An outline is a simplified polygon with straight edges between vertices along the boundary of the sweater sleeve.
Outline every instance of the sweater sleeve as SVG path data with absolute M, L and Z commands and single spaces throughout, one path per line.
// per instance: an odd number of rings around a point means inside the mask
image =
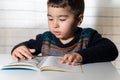
M 83 64 L 88 63 L 100 62 L 104 62 L 111 61 L 116 59 L 118 55 L 118 51 L 117 48 L 113 42 L 106 38 L 102 38 L 100 34 L 96 32 L 93 34 L 92 33 L 91 39 L 88 44 L 88 47 L 87 48 L 80 51 L 79 52 L 83 58 L 83 63 L 82 61 Z
M 36 39 L 31 39 L 27 41 L 21 43 L 17 45 L 12 49 L 11 53 L 18 47 L 23 45 L 27 47 L 27 48 L 34 49 L 36 50 L 34 54 L 33 52 L 33 55 L 37 55 L 37 54 L 41 53 L 42 41 L 42 35 L 40 34 L 36 36 Z

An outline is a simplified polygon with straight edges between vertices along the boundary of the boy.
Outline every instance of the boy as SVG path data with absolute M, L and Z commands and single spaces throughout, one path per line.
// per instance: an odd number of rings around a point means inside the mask
M 76 26 L 80 25 L 83 19 L 84 7 L 84 0 L 48 0 L 47 4 L 48 8 L 48 15 L 47 13 L 48 19 L 49 31 L 46 32 L 42 34 L 40 34 L 36 36 L 36 40 L 31 39 L 31 40 L 21 43 L 15 46 L 12 51 L 12 57 L 15 59 L 31 59 L 35 56 L 33 55 L 39 55 L 37 54 L 42 53 L 42 56 L 62 56 L 61 60 L 60 58 L 60 63 L 66 63 L 64 64 L 74 65 L 77 63 L 87 63 L 100 62 L 111 61 L 116 59 L 118 55 L 118 51 L 114 43 L 109 40 L 105 38 L 102 38 L 100 34 L 95 30 L 89 28 L 83 29 Z

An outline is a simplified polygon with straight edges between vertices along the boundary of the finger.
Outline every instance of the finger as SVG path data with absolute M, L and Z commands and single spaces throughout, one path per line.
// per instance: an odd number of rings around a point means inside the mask
M 16 52 L 16 53 L 17 54 L 13 55 L 19 59 L 23 60 L 26 59 L 20 52 Z
M 83 61 L 81 60 L 83 60 L 81 55 L 78 55 L 80 56 L 76 56 L 78 57 L 76 58 L 79 63 Z
M 24 56 L 28 59 L 32 59 L 33 57 L 33 56 L 25 52 L 23 53 L 25 54 L 21 54 Z
M 28 59 L 32 59 L 33 57 L 33 56 L 29 50 L 30 49 L 24 48 L 21 50 L 19 50 L 20 53 Z
M 73 59 L 75 60 L 70 64 L 73 65 L 78 65 L 78 60 L 77 59 Z
M 73 54 L 69 54 L 71 55 L 69 56 L 67 64 L 70 65 L 75 63 L 77 56 L 75 53 L 71 53 Z
M 59 63 L 63 63 L 63 59 L 61 57 L 58 61 Z
M 68 59 L 68 58 L 70 55 L 69 54 L 65 54 L 61 59 L 61 63 L 66 63 Z
M 30 49 L 29 49 L 25 47 L 26 48 L 22 48 L 21 51 L 23 51 L 23 52 L 28 54 L 32 56 Z
M 37 50 L 34 49 L 29 49 L 30 52 L 33 53 Z
M 19 51 L 16 49 L 17 50 L 13 51 L 12 55 L 13 59 L 17 60 L 23 58 L 18 56 L 21 56 Z
M 13 54 L 12 57 L 13 59 L 17 61 L 18 59 L 18 57 L 17 56 Z
M 72 63 L 73 59 L 73 55 L 70 55 L 68 58 L 67 62 L 65 63 L 69 65 Z
M 77 57 L 73 60 L 72 65 L 78 65 L 81 64 L 79 63 L 83 61 L 82 60 L 81 56 L 75 56 Z
M 75 60 L 75 55 L 71 54 L 68 58 L 69 63 L 70 62 L 73 62 L 74 58 Z
M 60 58 L 59 61 L 60 63 L 64 63 L 64 59 L 62 58 Z
M 13 58 L 16 59 L 17 57 L 21 59 L 27 58 L 30 59 L 33 57 L 31 53 L 27 47 L 25 46 L 21 46 L 17 48 L 13 51 L 13 56 L 14 54 Z

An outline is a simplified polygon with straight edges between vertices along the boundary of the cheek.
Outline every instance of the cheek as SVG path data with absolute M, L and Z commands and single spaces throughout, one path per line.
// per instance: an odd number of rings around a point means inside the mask
M 52 23 L 48 21 L 48 26 L 51 30 L 52 26 Z
M 49 22 L 48 20 L 48 26 L 52 25 L 51 24 L 50 20 Z
M 66 22 L 60 25 L 63 27 L 60 27 L 64 30 L 63 31 L 65 30 L 68 31 L 72 29 L 74 25 L 74 23 L 72 22 Z
M 72 31 L 72 26 L 68 24 L 66 25 L 62 25 L 60 31 L 61 29 L 62 33 L 68 33 Z
M 62 23 L 61 22 L 61 26 L 65 27 L 64 28 L 64 29 L 67 28 L 71 28 L 72 27 L 74 22 L 72 20 L 68 20 L 66 21 Z

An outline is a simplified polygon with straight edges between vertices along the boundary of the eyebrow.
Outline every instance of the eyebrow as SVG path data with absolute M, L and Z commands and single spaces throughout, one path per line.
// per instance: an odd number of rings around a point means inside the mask
M 68 15 L 60 15 L 57 17 L 68 17 Z M 50 14 L 47 14 L 47 16 L 52 17 Z
M 49 14 L 46 15 L 51 17 L 53 17 Z

